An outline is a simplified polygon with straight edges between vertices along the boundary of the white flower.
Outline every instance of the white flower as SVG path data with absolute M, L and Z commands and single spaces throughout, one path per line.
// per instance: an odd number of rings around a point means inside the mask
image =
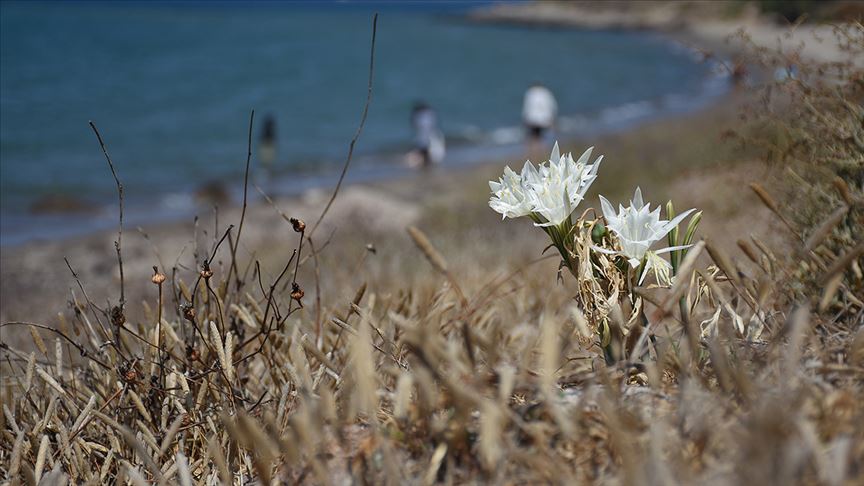
M 489 185 L 493 195 L 490 199 L 489 204 L 492 209 L 502 214 L 502 219 L 507 217 L 516 218 L 532 214 L 532 207 L 526 195 L 527 187 L 527 181 L 534 181 L 537 177 L 536 170 L 530 161 L 526 161 L 521 174 L 517 175 L 509 166 L 504 168 L 504 173 L 498 182 L 490 181 Z
M 666 247 L 652 252 L 652 258 L 646 258 L 652 245 L 663 238 L 695 209 L 687 210 L 670 221 L 660 219 L 660 206 L 650 211 L 650 204 L 643 203 L 641 190 L 638 186 L 628 208 L 619 205 L 617 214 L 609 201 L 601 195 L 601 206 L 603 214 L 607 222 L 608 229 L 617 235 L 621 247 L 620 252 L 611 252 L 602 248 L 597 250 L 607 253 L 619 253 L 626 257 L 632 267 L 637 268 L 646 260 L 646 268 L 642 276 L 642 280 L 651 267 L 660 275 L 664 273 L 667 268 L 658 268 L 669 264 L 664 260 L 653 257 L 660 254 L 687 247 L 683 246 Z
M 588 164 L 593 147 L 586 150 L 578 160 L 574 161 L 571 154 L 561 155 L 557 141 L 548 161 L 536 168 L 527 160 L 519 176 L 507 166 L 502 177 L 498 182 L 491 181 L 490 185 L 493 195 L 489 203 L 492 208 L 504 216 L 513 218 L 530 215 L 537 221 L 537 226 L 558 226 L 568 220 L 571 213 L 584 197 L 585 193 L 596 178 L 599 165 L 602 160 L 602 155 L 592 164 Z
M 568 219 L 571 213 L 582 200 L 585 193 L 596 178 L 597 171 L 602 160 L 602 156 L 597 159 L 594 164 L 588 164 L 593 148 L 587 149 L 578 160 L 574 161 L 571 154 L 560 155 L 558 146 L 556 142 L 548 162 L 540 167 L 539 172 L 540 177 L 538 181 L 528 185 L 533 189 L 527 193 L 535 213 L 539 213 L 546 222 L 536 224 L 540 226 L 558 226 Z

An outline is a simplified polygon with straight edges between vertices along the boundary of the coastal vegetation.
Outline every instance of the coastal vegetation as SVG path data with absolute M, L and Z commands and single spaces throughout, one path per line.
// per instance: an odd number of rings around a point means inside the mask
M 747 52 L 749 66 L 771 76 L 756 89 L 734 93 L 727 107 L 592 140 L 603 164 L 590 149 L 575 159 L 557 145 L 548 160 L 525 164 L 518 174 L 497 163 L 456 176 L 428 176 L 423 212 L 408 219 L 402 240 L 382 239 L 377 229 L 346 216 L 327 226 L 346 190 L 338 186 L 303 217 L 265 195 L 266 209 L 282 224 L 260 250 L 249 251 L 247 209 L 254 114 L 250 120 L 243 203 L 229 224 L 196 231 L 194 255 L 137 255 L 131 267 L 123 224 L 123 184 L 99 131 L 93 125 L 118 193 L 119 225 L 112 251 L 98 257 L 117 265 L 109 304 L 93 300 L 72 259 L 65 262 L 75 282 L 68 310 L 54 324 L 21 320 L 3 322 L 0 434 L 0 473 L 9 484 L 104 484 L 440 483 L 857 484 L 864 478 L 864 68 L 855 62 L 820 61 L 752 44 Z M 851 22 L 834 32 L 848 59 L 864 59 L 864 25 Z M 374 32 L 366 106 L 350 150 L 359 139 L 373 90 Z M 12 345 L 5 339 L 13 329 L 27 334 L 28 342 Z M 642 192 L 656 201 L 675 200 L 649 209 Z M 493 178 L 491 203 L 482 181 Z M 581 141 L 562 141 L 561 147 L 586 147 Z M 501 222 L 489 207 L 517 221 Z

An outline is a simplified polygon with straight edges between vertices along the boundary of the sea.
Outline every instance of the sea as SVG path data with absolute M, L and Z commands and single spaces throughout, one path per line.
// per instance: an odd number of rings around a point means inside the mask
M 469 9 L 487 7 L 491 2 L 454 3 L 272 2 L 1 2 L 0 7 L 0 246 L 18 245 L 41 239 L 61 239 L 117 225 L 116 186 L 89 121 L 98 126 L 124 188 L 127 226 L 187 218 L 207 209 L 195 195 L 203 188 L 218 188 L 236 202 L 242 193 L 250 112 L 256 110 L 251 142 L 253 182 L 275 195 L 294 194 L 314 188 L 329 189 L 335 184 L 366 101 L 373 12 L 378 14 L 372 101 L 349 175 L 351 181 L 413 176 L 402 162 L 412 145 L 410 110 L 420 100 L 434 107 L 447 140 L 447 157 L 437 170 L 454 170 L 459 166 L 519 156 L 524 131 L 520 124 L 522 96 L 531 83 L 541 82 L 555 93 L 561 115 L 555 136 L 574 138 L 619 130 L 663 116 L 695 110 L 720 99 L 730 86 L 724 71 L 688 47 L 655 33 L 481 24 L 469 20 Z M 273 163 L 264 168 L 258 150 L 263 119 L 274 119 L 277 152 Z

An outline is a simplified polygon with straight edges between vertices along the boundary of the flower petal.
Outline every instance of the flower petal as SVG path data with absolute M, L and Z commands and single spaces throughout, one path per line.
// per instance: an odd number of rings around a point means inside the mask
M 577 165 L 587 165 L 589 161 L 592 152 L 594 148 L 595 147 L 591 146 L 584 152 L 583 153 L 576 162 Z
M 631 206 L 635 208 L 639 208 L 640 209 L 645 206 L 643 202 L 643 196 L 642 198 L 641 188 L 637 186 L 634 195 L 633 199 L 631 199 Z
M 668 233 L 675 227 L 685 218 L 694 211 L 697 209 L 693 208 L 687 210 L 677 216 L 670 221 L 664 224 L 661 231 L 664 231 L 664 236 Z
M 676 251 L 676 250 L 689 248 L 693 246 L 692 244 L 688 245 L 681 245 L 677 246 L 667 247 L 654 251 L 651 252 L 655 254 L 660 254 L 667 253 L 672 251 Z
M 599 197 L 601 201 L 601 211 L 609 224 L 610 220 L 617 219 L 617 214 L 614 209 L 614 208 L 611 204 L 604 196 L 600 195 Z

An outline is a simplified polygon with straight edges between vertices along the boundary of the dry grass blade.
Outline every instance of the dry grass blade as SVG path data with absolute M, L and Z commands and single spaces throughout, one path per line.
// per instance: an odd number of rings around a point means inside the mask
M 775 199 L 758 183 L 750 183 L 750 187 L 763 203 L 767 207 L 776 215 L 793 234 L 798 235 L 798 231 L 781 211 Z
M 47 455 L 49 451 L 49 438 L 47 435 L 43 435 L 40 443 L 34 468 L 34 482 L 38 484 L 41 478 Z
M 728 278 L 740 286 L 741 283 L 741 278 L 738 270 L 725 251 L 710 242 L 706 241 L 705 244 L 707 250 L 712 259 Z
M 822 224 L 815 229 L 809 238 L 805 241 L 805 248 L 809 250 L 815 250 L 835 228 L 847 214 L 850 209 L 846 206 L 841 206 L 834 211 Z
M 445 276 L 458 294 L 463 306 L 467 305 L 467 300 L 460 287 L 451 274 L 448 269 L 447 262 L 437 249 L 431 243 L 425 233 L 413 226 L 405 228 L 418 248 L 419 248 L 426 258 L 434 268 Z
M 673 285 L 670 291 L 666 297 L 662 302 L 660 309 L 664 314 L 668 313 L 672 307 L 678 301 L 688 285 L 690 281 L 690 276 L 694 268 L 696 262 L 706 245 L 705 241 L 700 241 L 691 248 L 688 252 L 680 266 Z M 655 320 L 659 319 L 658 315 Z
M 448 270 L 446 261 L 444 258 L 431 243 L 426 235 L 416 227 L 408 226 L 407 231 L 418 248 L 422 251 L 424 255 L 436 270 L 445 275 L 448 275 Z
M 140 461 L 143 462 L 148 470 L 157 481 L 162 475 L 160 468 L 149 454 L 146 447 L 133 433 L 129 428 L 120 425 L 118 431 L 126 442 L 135 452 Z
M 864 254 L 864 242 L 859 242 L 857 245 L 851 248 L 845 253 L 840 256 L 832 263 L 821 277 L 820 276 L 819 282 L 823 284 L 826 283 L 838 273 L 842 272 L 856 260 Z
M 219 477 L 222 483 L 226 485 L 232 483 L 231 479 L 232 477 L 227 464 L 224 453 L 217 436 L 211 436 L 207 444 L 207 454 L 216 465 L 219 473 Z
M 175 457 L 175 462 L 177 465 L 179 480 L 181 486 L 192 486 L 193 484 L 192 474 L 189 468 L 189 464 L 187 458 L 182 452 L 178 452 Z

